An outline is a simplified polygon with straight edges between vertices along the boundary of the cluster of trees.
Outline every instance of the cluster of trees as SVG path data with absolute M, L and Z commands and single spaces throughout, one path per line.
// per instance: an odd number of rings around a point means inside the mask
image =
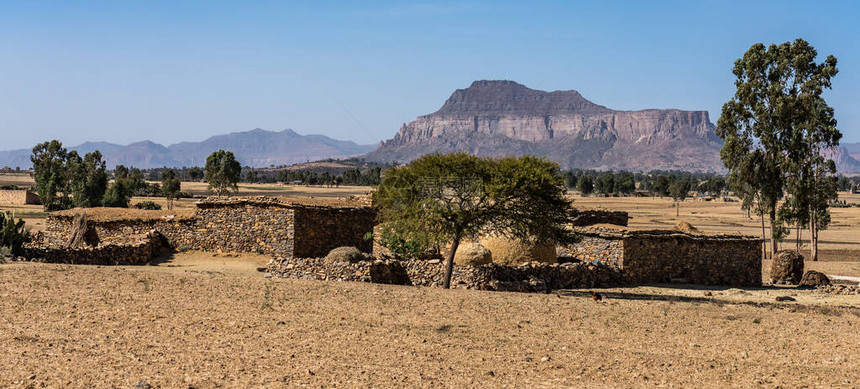
M 327 172 L 317 172 L 309 170 L 282 170 L 277 173 L 276 181 L 289 183 L 294 182 L 298 182 L 308 185 L 317 185 L 336 186 L 343 185 L 366 186 L 374 186 L 379 184 L 382 170 L 382 166 L 374 166 L 363 171 L 358 168 L 349 169 L 339 174 Z
M 574 238 L 565 227 L 571 213 L 571 203 L 566 198 L 567 187 L 558 165 L 545 159 L 530 156 L 495 159 L 478 157 L 463 153 L 443 155 L 437 154 L 426 155 L 404 166 L 388 169 L 373 198 L 384 228 L 392 230 L 406 241 L 420 241 L 434 243 L 439 246 L 452 243 L 447 259 L 443 287 L 449 288 L 454 257 L 461 241 L 491 230 L 495 233 L 527 240 L 550 241 L 570 243 Z
M 769 221 L 771 232 L 771 254 L 778 250 L 778 243 L 788 235 L 791 225 L 796 229 L 797 247 L 799 251 L 801 230 L 808 227 L 811 237 L 811 258 L 817 260 L 818 231 L 827 227 L 830 221 L 829 204 L 837 199 L 838 181 L 834 162 L 825 156 L 829 150 L 838 145 L 841 135 L 837 128 L 833 110 L 822 97 L 823 90 L 831 88 L 831 79 L 838 73 L 836 57 L 829 56 L 821 63 L 815 62 L 817 51 L 802 39 L 777 45 L 773 44 L 768 47 L 760 43 L 753 45 L 734 65 L 736 92 L 733 98 L 724 105 L 717 126 L 717 133 L 724 141 L 721 158 L 729 173 L 728 182 L 737 196 L 742 200 L 742 207 L 760 216 L 763 240 L 765 236 L 765 215 Z M 767 256 L 767 248 L 765 244 L 762 255 Z
M 33 165 L 33 174 L 36 185 L 36 189 L 45 210 L 56 210 L 77 207 L 128 207 L 131 196 L 167 196 L 170 201 L 180 193 L 180 184 L 172 170 L 166 169 L 161 173 L 167 177 L 163 186 L 146 183 L 142 170 L 119 165 L 113 170 L 114 182 L 109 185 L 109 175 L 100 152 L 96 150 L 81 157 L 75 150 L 69 151 L 64 148 L 61 142 L 53 140 L 39 144 L 34 147 L 30 158 Z
M 725 178 L 714 173 L 700 173 L 676 171 L 653 171 L 649 173 L 620 171 L 612 172 L 574 169 L 562 172 L 568 188 L 575 189 L 585 196 L 594 193 L 606 195 L 629 195 L 638 191 L 656 196 L 665 197 L 670 196 L 677 199 L 682 199 L 687 197 L 690 191 L 717 196 L 721 195 L 728 189 Z

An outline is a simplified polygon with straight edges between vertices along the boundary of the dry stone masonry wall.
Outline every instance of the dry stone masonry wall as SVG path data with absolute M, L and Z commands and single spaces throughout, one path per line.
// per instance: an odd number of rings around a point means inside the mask
M 615 269 L 609 267 L 583 263 L 549 264 L 533 262 L 518 266 L 507 266 L 491 264 L 476 266 L 466 266 L 454 265 L 452 276 L 452 286 L 457 288 L 504 291 L 541 292 L 552 290 L 617 285 L 622 282 L 620 273 Z M 380 260 L 351 263 L 341 262 L 327 263 L 321 258 L 274 258 L 268 265 L 268 276 L 303 279 L 366 282 L 441 287 L 444 270 L 444 263 L 437 260 L 384 261 Z
M 37 194 L 27 190 L 0 190 L 0 204 L 16 205 L 37 204 L 41 204 Z
M 369 206 L 326 206 L 286 203 L 273 198 L 252 198 L 208 199 L 198 203 L 196 213 L 190 217 L 165 217 L 154 219 L 92 220 L 88 222 L 96 229 L 101 241 L 108 243 L 133 235 L 155 230 L 162 234 L 173 248 L 183 250 L 218 251 L 258 253 L 284 257 L 301 256 L 315 257 L 326 255 L 331 249 L 345 245 L 353 245 L 369 253 L 372 243 L 364 238 L 373 229 L 375 214 Z M 45 243 L 60 246 L 67 241 L 74 216 L 70 212 L 50 216 L 46 222 Z
M 60 246 L 38 245 L 31 245 L 25 249 L 25 257 L 41 262 L 73 264 L 98 265 L 143 265 L 147 263 L 153 258 L 159 255 L 164 247 L 164 236 L 152 230 L 149 234 L 126 237 L 126 242 L 119 244 L 104 244 L 96 247 L 68 248 Z

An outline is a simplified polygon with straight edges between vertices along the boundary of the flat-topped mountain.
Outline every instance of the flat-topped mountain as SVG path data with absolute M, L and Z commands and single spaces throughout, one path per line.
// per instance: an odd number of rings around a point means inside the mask
M 369 160 L 406 162 L 428 152 L 464 151 L 489 156 L 533 154 L 545 156 L 560 163 L 565 168 L 588 168 L 646 170 L 657 169 L 716 170 L 723 168 L 718 156 L 721 145 L 706 111 L 658 110 L 618 111 L 591 102 L 574 90 L 549 92 L 534 90 L 512 81 L 476 81 L 468 88 L 455 91 L 439 110 L 402 126 L 393 139 L 382 143 L 376 150 L 368 155 Z
M 331 158 L 347 158 L 365 153 L 373 149 L 373 145 L 360 145 L 350 141 L 340 141 L 321 135 L 302 135 L 288 129 L 278 132 L 255 129 L 254 130 L 214 136 L 200 142 L 184 142 L 168 146 L 164 146 L 150 141 L 136 142 L 125 146 L 104 142 L 87 142 L 78 146 L 66 147 L 70 150 L 76 150 L 81 154 L 97 150 L 101 152 L 109 168 L 119 164 L 141 168 L 195 166 L 203 166 L 208 155 L 220 149 L 232 151 L 243 166 L 262 167 L 286 165 Z M 5 166 L 27 168 L 33 165 L 29 159 L 32 150 L 26 149 L 0 151 L 0 167 Z

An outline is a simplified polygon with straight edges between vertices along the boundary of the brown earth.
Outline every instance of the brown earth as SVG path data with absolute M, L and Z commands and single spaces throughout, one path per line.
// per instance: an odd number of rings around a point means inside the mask
M 132 387 L 140 381 L 155 387 L 563 387 L 856 387 L 860 381 L 860 310 L 827 300 L 815 302 L 813 292 L 776 289 L 719 289 L 699 290 L 649 287 L 600 290 L 603 302 L 594 302 L 588 290 L 542 295 L 295 280 L 277 280 L 242 276 L 261 259 L 211 257 L 208 253 L 186 253 L 155 266 L 133 267 L 75 266 L 25 263 L 0 265 L 0 387 Z M 798 293 L 798 303 L 775 303 L 772 297 Z M 246 271 L 225 271 L 230 266 Z

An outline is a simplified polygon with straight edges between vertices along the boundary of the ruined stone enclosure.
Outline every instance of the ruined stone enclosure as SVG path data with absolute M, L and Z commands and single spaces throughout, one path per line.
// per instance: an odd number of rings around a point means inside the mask
M 331 249 L 341 246 L 354 246 L 366 252 L 372 251 L 372 242 L 364 237 L 373 229 L 375 214 L 369 206 L 344 200 L 321 200 L 307 201 L 262 197 L 250 198 L 206 199 L 196 204 L 196 210 L 171 212 L 161 211 L 90 209 L 86 211 L 101 240 L 105 243 L 120 240 L 124 237 L 155 231 L 163 235 L 172 248 L 183 250 L 241 252 L 256 253 L 288 257 L 324 257 Z M 47 220 L 43 244 L 58 244 L 68 237 L 72 220 L 79 209 L 54 213 Z
M 609 225 L 597 225 L 575 228 L 582 238 L 581 242 L 570 248 L 576 258 L 585 261 L 597 261 L 621 271 L 624 282 L 632 284 L 655 283 L 683 283 L 713 285 L 754 286 L 761 285 L 761 239 L 734 235 L 709 235 L 693 234 L 670 230 L 639 230 Z

